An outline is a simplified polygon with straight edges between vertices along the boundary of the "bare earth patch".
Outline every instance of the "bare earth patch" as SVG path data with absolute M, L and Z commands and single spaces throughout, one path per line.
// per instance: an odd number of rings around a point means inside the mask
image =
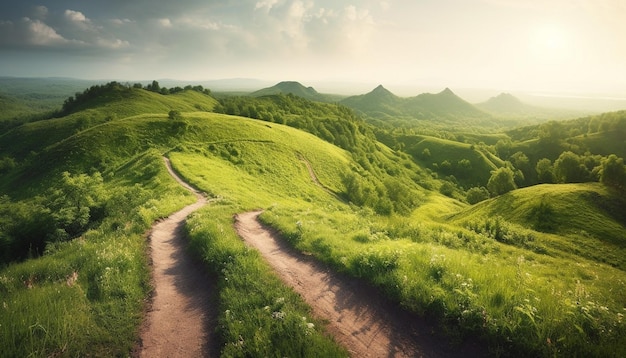
M 247 244 L 259 250 L 262 255 L 276 271 L 284 282 L 295 289 L 313 309 L 316 316 L 329 322 L 329 331 L 339 343 L 345 346 L 352 357 L 426 357 L 475 356 L 479 354 L 474 347 L 454 348 L 435 336 L 433 327 L 401 310 L 374 290 L 364 285 L 358 280 L 334 273 L 323 265 L 309 257 L 297 252 L 279 240 L 273 231 L 262 226 L 257 219 L 260 211 L 237 214 L 235 226 L 239 234 Z
M 197 195 L 197 202 L 186 207 L 153 226 L 150 236 L 150 247 L 152 262 L 152 275 L 154 290 L 152 300 L 142 330 L 137 355 L 141 357 L 198 357 L 217 356 L 213 335 L 217 313 L 215 308 L 216 292 L 214 282 L 203 269 L 203 263 L 190 256 L 186 249 L 186 242 L 183 230 L 185 220 L 189 214 L 207 204 L 207 198 L 185 183 L 172 171 L 169 160 L 165 159 L 170 174 L 182 185 Z

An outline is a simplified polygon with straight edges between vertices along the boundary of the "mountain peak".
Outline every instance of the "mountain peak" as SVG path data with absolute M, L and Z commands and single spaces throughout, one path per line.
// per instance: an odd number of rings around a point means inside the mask
M 395 95 L 384 87 L 382 84 L 380 84 L 373 90 L 368 94 L 370 95 L 374 95 L 379 97 L 382 96 L 391 97 L 395 97 Z
M 452 95 L 456 96 L 452 90 L 448 87 L 446 87 L 443 91 L 438 94 L 447 95 Z
M 315 101 L 327 101 L 324 95 L 320 94 L 312 87 L 306 87 L 299 82 L 295 81 L 282 81 L 271 87 L 265 88 L 252 93 L 251 96 L 261 96 L 281 94 L 292 94 L 304 98 Z

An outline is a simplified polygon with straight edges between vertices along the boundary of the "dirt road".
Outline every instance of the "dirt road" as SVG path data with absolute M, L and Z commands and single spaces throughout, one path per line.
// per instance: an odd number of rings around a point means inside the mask
M 155 225 L 150 234 L 150 246 L 152 262 L 152 275 L 154 291 L 150 308 L 143 326 L 137 355 L 141 357 L 199 357 L 216 356 L 213 334 L 216 320 L 215 289 L 212 279 L 206 274 L 202 263 L 190 256 L 186 249 L 186 242 L 183 230 L 185 220 L 189 214 L 207 204 L 207 199 L 200 193 L 182 181 L 173 171 L 168 159 L 164 158 L 171 175 L 181 184 L 197 196 L 197 202 L 182 209 Z
M 313 309 L 316 316 L 329 322 L 329 330 L 336 340 L 345 346 L 353 357 L 430 357 L 469 356 L 476 355 L 471 351 L 460 351 L 451 347 L 433 336 L 433 328 L 421 321 L 410 317 L 374 290 L 365 286 L 358 281 L 333 272 L 309 257 L 297 252 L 278 239 L 274 232 L 263 227 L 257 219 L 260 211 L 237 214 L 235 226 L 239 234 L 247 244 L 259 250 L 262 255 L 276 271 L 284 282 L 295 289 Z

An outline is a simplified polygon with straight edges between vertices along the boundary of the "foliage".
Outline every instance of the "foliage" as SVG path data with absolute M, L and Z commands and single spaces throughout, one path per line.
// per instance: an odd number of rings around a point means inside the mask
M 468 190 L 466 194 L 466 199 L 468 203 L 472 205 L 484 200 L 488 199 L 490 196 L 490 192 L 484 187 L 473 187 Z
M 623 158 L 618 158 L 616 155 L 612 154 L 602 161 L 602 166 L 600 180 L 603 183 L 608 186 L 614 187 L 620 190 L 624 190 L 626 187 L 626 167 Z
M 492 195 L 495 196 L 501 195 L 510 191 L 516 189 L 516 185 L 514 181 L 514 174 L 511 169 L 506 167 L 502 167 L 492 172 L 492 175 L 489 180 L 487 184 L 487 188 Z

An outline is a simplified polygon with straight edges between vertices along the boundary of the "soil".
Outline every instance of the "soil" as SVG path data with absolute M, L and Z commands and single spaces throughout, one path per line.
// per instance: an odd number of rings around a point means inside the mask
M 328 332 L 341 344 L 346 348 L 352 357 L 424 357 L 479 356 L 480 352 L 474 346 L 455 347 L 440 339 L 436 329 L 422 319 L 409 314 L 387 299 L 376 290 L 360 280 L 335 273 L 309 256 L 299 253 L 279 239 L 276 232 L 263 226 L 258 220 L 261 210 L 237 215 L 235 225 L 239 234 L 248 245 L 257 249 L 274 269 L 285 283 L 294 288 L 312 308 L 315 316 L 328 322 Z
M 152 265 L 152 282 L 154 290 L 141 332 L 140 341 L 134 355 L 140 357 L 215 357 L 219 355 L 214 344 L 217 340 L 213 334 L 217 318 L 215 280 L 209 276 L 203 268 L 204 264 L 191 255 L 186 249 L 186 238 L 183 230 L 185 221 L 189 214 L 207 204 L 207 199 L 200 193 L 185 183 L 174 173 L 168 159 L 164 158 L 169 172 L 180 184 L 195 194 L 198 202 L 186 207 L 154 225 L 149 236 Z

